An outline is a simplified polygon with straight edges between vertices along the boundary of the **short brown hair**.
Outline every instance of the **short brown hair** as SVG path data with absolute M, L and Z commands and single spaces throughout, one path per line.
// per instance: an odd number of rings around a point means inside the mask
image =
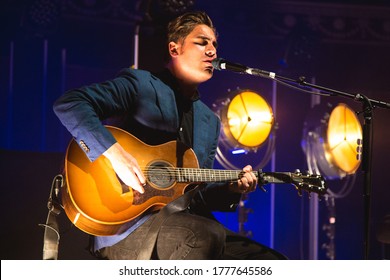
M 203 24 L 211 28 L 214 32 L 217 37 L 217 33 L 212 21 L 206 13 L 202 11 L 194 11 L 192 12 L 188 12 L 180 16 L 169 22 L 167 29 L 167 39 L 168 43 L 173 42 L 177 43 L 180 41 L 185 39 L 193 30 L 197 25 Z

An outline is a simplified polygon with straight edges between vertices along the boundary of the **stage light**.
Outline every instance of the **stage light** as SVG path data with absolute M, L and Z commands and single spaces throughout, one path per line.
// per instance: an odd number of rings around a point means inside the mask
M 254 149 L 262 145 L 267 139 L 271 131 L 274 121 L 272 109 L 263 97 L 251 90 L 239 90 L 234 96 L 229 103 L 225 106 L 221 112 L 221 119 L 224 133 L 226 136 L 232 147 L 240 147 L 246 149 Z
M 240 161 L 244 157 L 251 162 L 257 162 L 258 166 L 252 166 L 256 169 L 264 167 L 268 162 L 274 147 L 275 138 L 270 136 L 273 131 L 274 125 L 274 117 L 272 108 L 260 94 L 252 90 L 246 89 L 238 89 L 235 91 L 229 92 L 228 97 L 214 104 L 215 112 L 220 118 L 222 123 L 220 144 L 217 149 L 216 159 L 225 169 L 233 169 L 242 168 L 242 166 L 237 166 L 233 163 Z M 267 147 L 263 155 L 257 154 L 259 148 L 267 143 Z
M 309 168 L 311 172 L 319 173 L 327 179 L 339 179 L 355 173 L 360 166 L 360 162 L 362 131 L 361 125 L 355 113 L 345 104 L 341 103 L 334 107 L 327 103 L 325 111 L 321 105 L 314 106 L 306 121 L 302 142 L 302 147 L 307 157 Z

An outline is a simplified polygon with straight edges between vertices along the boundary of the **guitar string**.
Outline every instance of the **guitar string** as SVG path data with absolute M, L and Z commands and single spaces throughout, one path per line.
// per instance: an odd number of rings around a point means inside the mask
M 175 175 L 176 178 L 202 178 L 200 179 L 206 178 L 224 180 L 235 180 L 241 178 L 243 175 L 242 171 L 231 171 L 225 170 L 207 169 L 185 168 L 174 168 L 170 167 L 168 168 L 143 168 L 142 170 L 145 175 L 154 175 L 156 176 L 169 174 L 170 176 Z
M 179 168 L 175 167 L 159 168 L 152 168 L 144 167 L 140 169 L 146 174 L 152 174 L 163 175 L 168 173 L 172 175 L 173 174 L 180 174 L 180 176 L 185 175 L 192 176 L 217 177 L 225 177 L 232 176 L 236 179 L 243 177 L 244 172 L 239 170 L 208 169 L 190 168 Z M 317 179 L 321 179 L 321 177 L 317 175 L 298 175 L 288 172 L 279 172 L 280 175 L 284 175 L 290 178 L 297 177 L 303 179 L 310 179 L 314 180 Z M 253 172 L 258 179 L 259 174 L 256 172 Z M 268 172 L 271 173 L 273 172 Z
M 149 175 L 159 176 L 163 176 L 168 174 L 176 180 L 180 182 L 190 182 L 201 181 L 205 182 L 234 181 L 243 177 L 244 172 L 240 170 L 207 169 L 193 168 L 173 167 L 171 166 L 160 168 L 162 167 L 154 168 L 145 166 L 141 168 L 141 169 L 147 177 Z M 312 181 L 307 183 L 301 182 L 312 187 L 307 190 L 314 191 L 313 186 L 315 186 L 319 191 L 323 188 L 323 184 L 320 183 L 321 179 L 322 176 L 316 177 L 316 175 L 308 176 L 299 175 L 289 172 L 278 172 L 281 174 L 288 176 L 289 178 L 298 177 L 301 179 L 308 179 Z M 280 179 L 276 179 L 273 177 L 269 177 L 267 181 L 269 183 L 292 183 L 298 188 L 297 182 L 294 183 L 289 181 L 287 182 Z M 299 189 L 308 189 L 303 185 L 299 184 Z M 258 172 L 254 172 L 256 177 L 258 178 L 260 177 Z M 320 181 L 315 182 L 313 181 L 319 179 Z
M 234 175 L 234 174 L 239 176 L 239 175 L 243 173 L 242 171 L 231 171 L 225 170 L 207 169 L 187 168 L 174 168 L 168 167 L 170 168 L 141 168 L 142 171 L 147 172 L 153 172 L 157 171 L 162 173 L 171 172 L 175 173 L 182 172 L 188 173 L 191 174 L 203 174 L 212 173 L 220 175 L 219 173 Z
M 242 178 L 244 173 L 243 171 L 235 170 L 202 169 L 192 168 L 174 168 L 170 167 L 168 168 L 143 168 L 142 170 L 145 174 L 158 175 L 163 175 L 167 174 L 181 176 L 186 176 L 207 177 L 232 178 L 232 180 Z M 313 181 L 322 179 L 320 176 L 314 175 L 310 176 L 310 175 L 306 176 L 300 175 L 302 176 L 297 176 L 303 180 L 311 179 Z M 281 175 L 287 175 L 289 178 L 298 177 L 292 173 L 288 172 L 280 172 Z M 255 171 L 255 175 L 258 179 L 259 176 Z
M 170 176 L 174 175 L 174 178 L 180 182 L 191 182 L 197 181 L 196 178 L 200 181 L 210 181 L 214 182 L 223 181 L 234 181 L 243 177 L 243 171 L 235 170 L 202 169 L 196 168 L 179 168 L 175 167 L 161 168 L 151 168 L 143 167 L 142 171 L 143 171 L 146 176 L 150 175 L 159 176 L 163 176 L 168 173 Z M 315 186 L 320 193 L 323 188 L 322 184 L 320 183 L 321 177 L 317 177 L 303 176 L 301 174 L 300 179 L 308 179 L 312 182 L 307 182 L 303 185 L 299 185 L 299 189 L 307 190 L 311 192 L 316 191 L 312 188 Z M 282 180 L 278 181 L 273 178 L 268 178 L 273 180 L 268 183 L 294 183 L 292 182 L 286 182 Z M 286 175 L 291 178 L 295 174 L 288 172 L 280 173 Z M 306 185 L 312 186 L 310 188 L 304 187 Z M 259 178 L 259 174 L 255 174 L 257 178 Z M 210 175 L 210 173 L 218 173 L 216 174 Z M 316 179 L 320 181 L 314 182 Z M 293 184 L 298 187 L 296 183 Z M 229 178 L 226 174 L 230 175 Z
M 188 175 L 210 176 L 215 177 L 213 176 L 226 177 L 226 173 L 230 176 L 235 176 L 235 178 L 239 178 L 243 177 L 244 172 L 240 170 L 207 169 L 191 168 L 172 167 L 162 168 L 155 168 L 141 167 L 141 170 L 145 173 L 151 172 L 150 173 L 163 175 L 168 173 L 173 174 L 179 174 L 177 173 Z M 296 177 L 303 179 L 320 179 L 320 176 L 314 175 L 296 175 L 290 172 L 277 172 L 281 175 L 287 176 L 291 178 Z M 258 172 L 254 172 L 255 176 L 259 177 Z M 272 172 L 268 172 L 268 176 Z

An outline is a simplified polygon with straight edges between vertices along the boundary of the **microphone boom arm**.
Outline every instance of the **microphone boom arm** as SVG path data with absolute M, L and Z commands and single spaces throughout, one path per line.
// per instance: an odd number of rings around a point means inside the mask
M 362 167 L 364 175 L 364 184 L 363 188 L 364 208 L 364 256 L 366 260 L 369 256 L 370 222 L 371 198 L 371 192 L 372 146 L 373 134 L 372 130 L 373 114 L 373 109 L 376 107 L 390 109 L 390 103 L 371 99 L 364 95 L 360 94 L 353 94 L 312 84 L 305 81 L 305 77 L 301 76 L 296 80 L 276 75 L 275 73 L 259 69 L 247 67 L 243 65 L 227 61 L 221 58 L 215 58 L 212 62 L 214 68 L 218 70 L 228 70 L 244 74 L 248 74 L 272 79 L 287 86 L 291 86 L 295 89 L 302 90 L 300 87 L 308 87 L 311 89 L 316 89 L 322 92 L 328 93 L 327 96 L 341 96 L 349 98 L 362 103 L 362 111 L 364 116 L 363 135 Z M 308 93 L 317 94 L 319 92 L 303 90 Z M 292 84 L 300 86 L 292 86 Z

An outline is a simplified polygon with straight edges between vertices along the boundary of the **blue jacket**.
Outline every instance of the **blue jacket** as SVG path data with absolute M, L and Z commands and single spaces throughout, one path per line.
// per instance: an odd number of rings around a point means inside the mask
M 112 145 L 117 142 L 101 121 L 112 118 L 121 119 L 122 127 L 146 143 L 151 144 L 160 144 L 165 141 L 165 136 L 169 140 L 170 135 L 175 135 L 179 127 L 179 118 L 176 105 L 174 89 L 170 84 L 165 83 L 148 71 L 129 69 L 123 69 L 117 77 L 109 81 L 72 90 L 67 92 L 56 101 L 53 108 L 59 119 L 72 135 L 91 161 L 95 160 Z M 200 168 L 212 168 L 214 162 L 220 129 L 220 119 L 199 99 L 193 102 L 193 149 L 197 157 Z M 204 200 L 202 207 L 208 211 L 233 211 L 239 201 L 240 195 L 226 191 L 226 184 L 216 183 L 208 185 L 202 192 Z M 220 189 L 224 190 L 222 195 Z

